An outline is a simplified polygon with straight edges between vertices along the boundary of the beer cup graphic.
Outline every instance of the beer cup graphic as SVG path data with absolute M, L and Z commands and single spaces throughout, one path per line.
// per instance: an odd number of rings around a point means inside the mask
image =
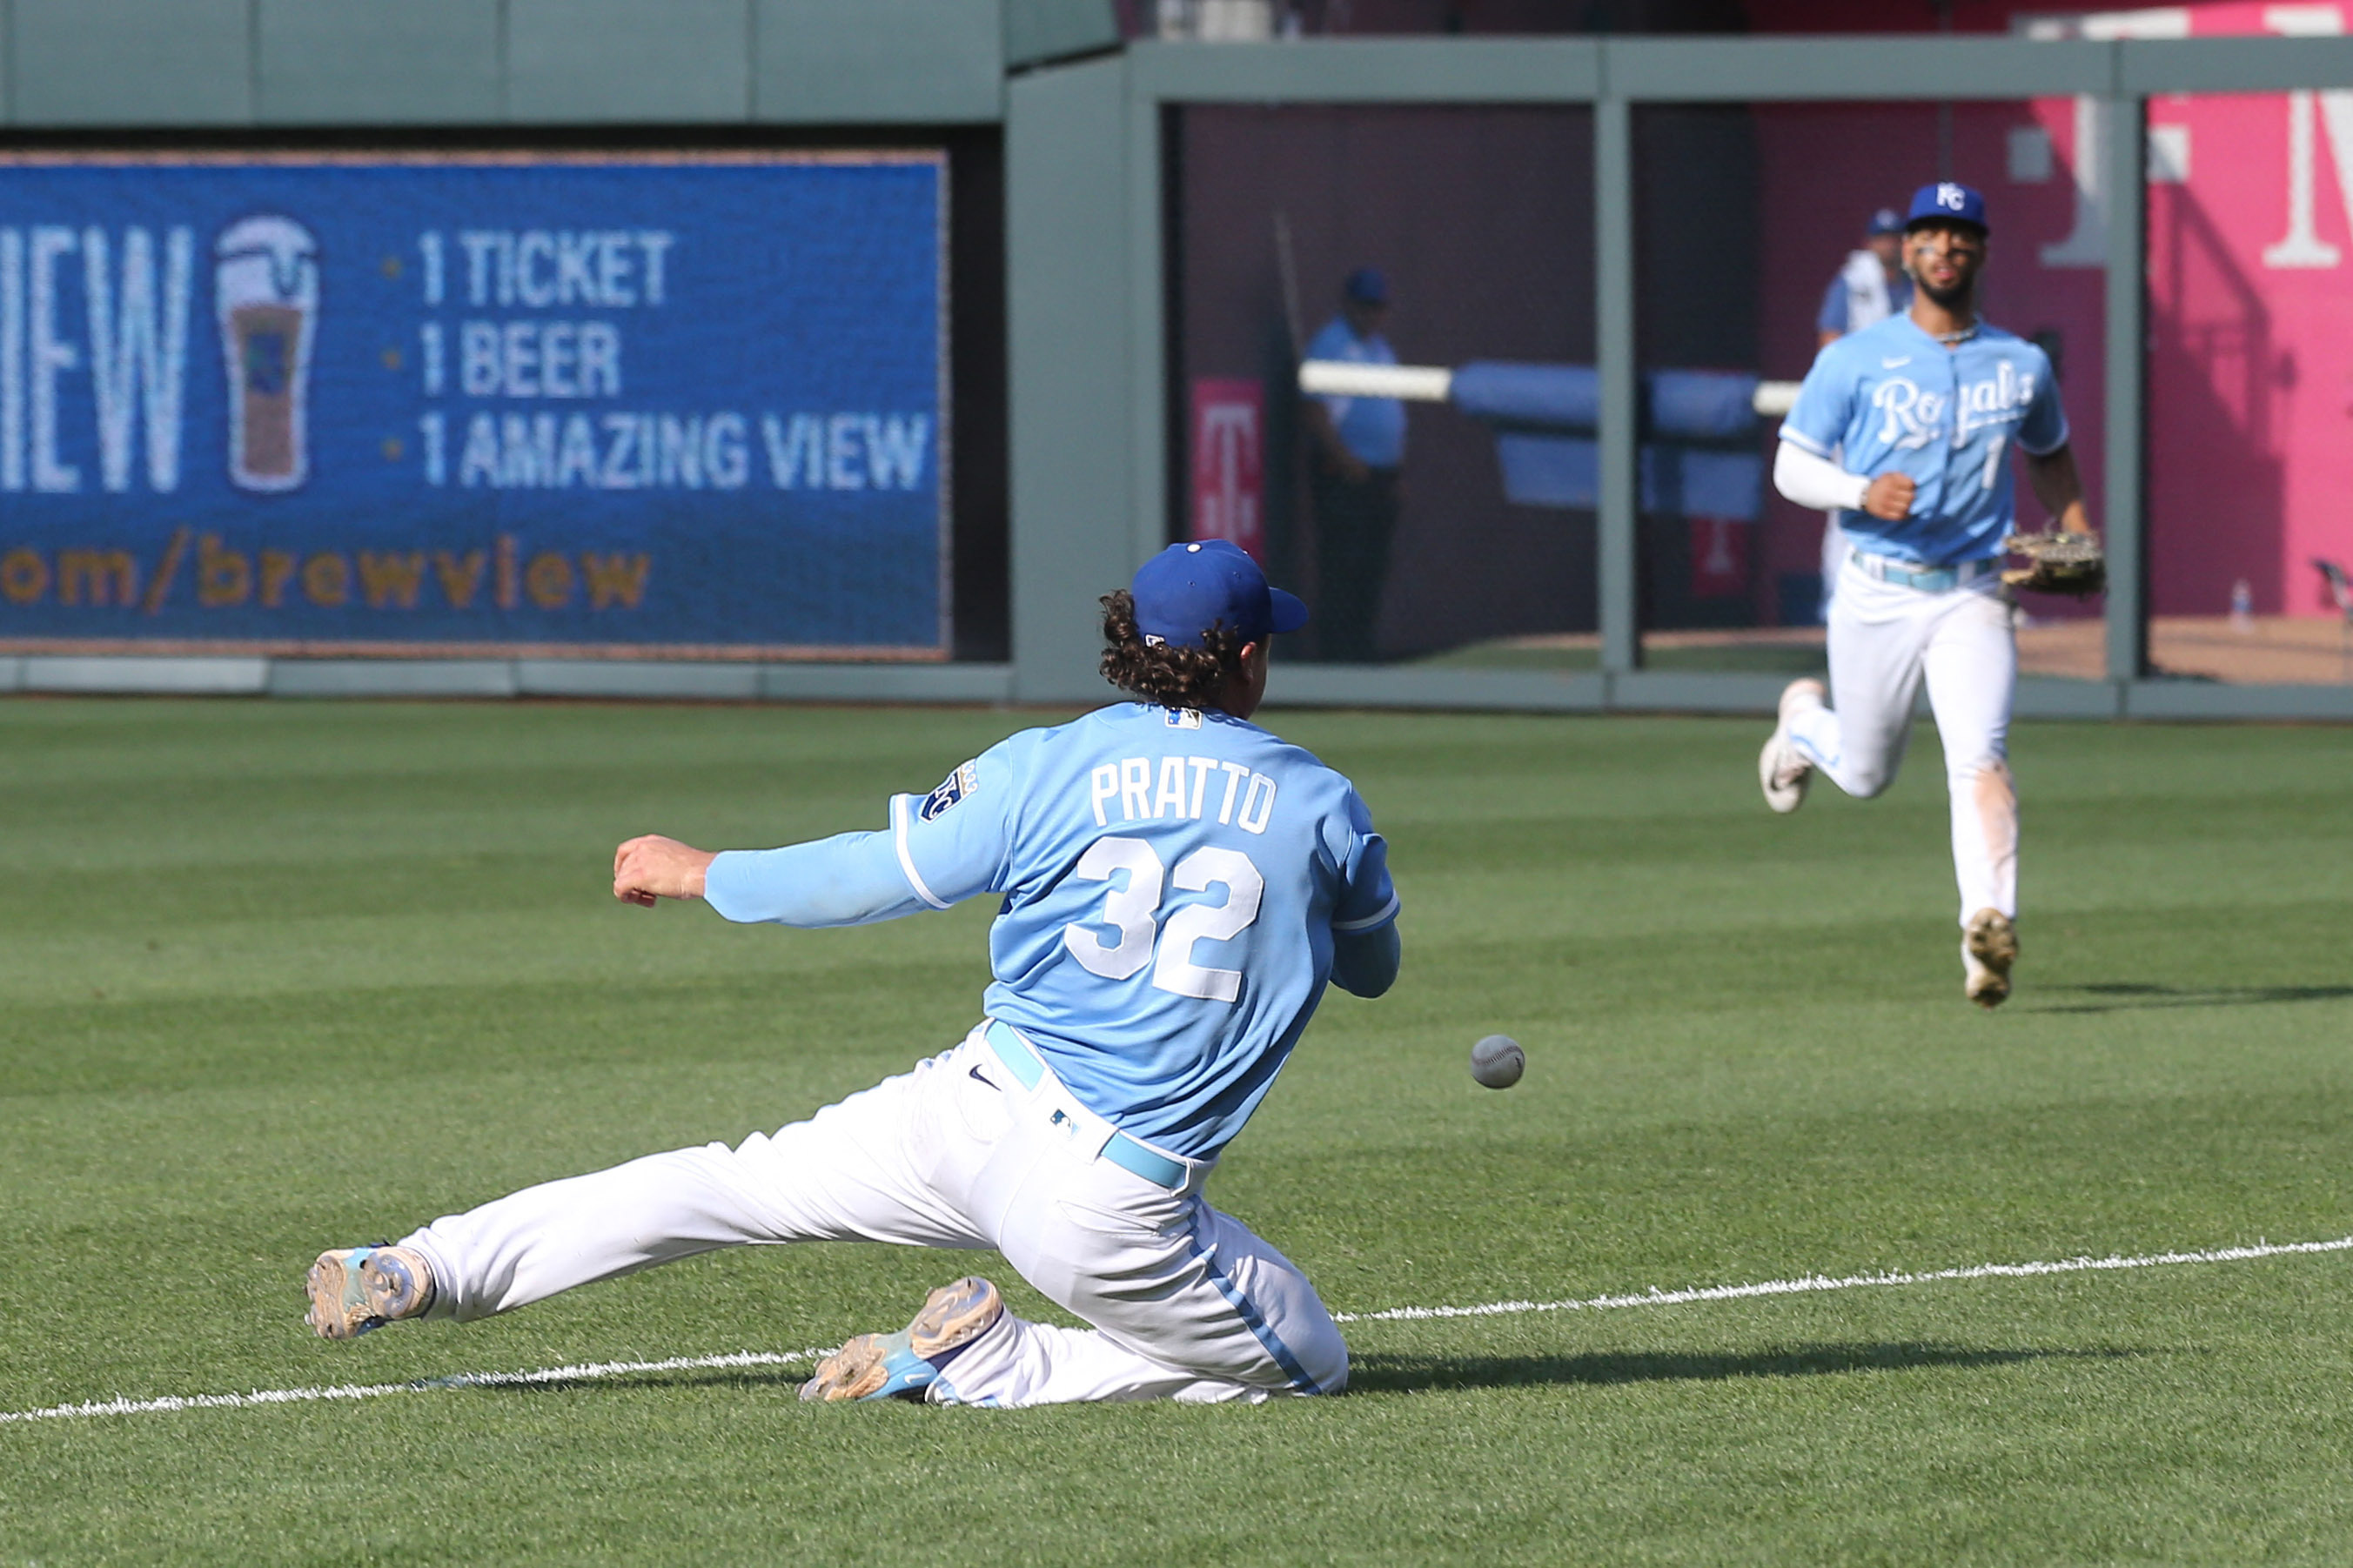
M 282 216 L 257 216 L 241 220 L 223 231 L 216 244 L 216 307 L 228 380 L 229 405 L 228 470 L 233 482 L 246 489 L 267 492 L 290 491 L 303 484 L 308 476 L 307 409 L 312 345 L 321 298 L 317 242 L 304 226 Z

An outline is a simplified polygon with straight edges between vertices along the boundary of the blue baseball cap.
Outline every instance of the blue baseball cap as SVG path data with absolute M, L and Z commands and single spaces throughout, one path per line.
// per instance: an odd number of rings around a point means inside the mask
M 1212 540 L 1170 545 L 1138 569 L 1132 584 L 1137 625 L 1148 643 L 1205 647 L 1204 632 L 1221 623 L 1245 644 L 1260 641 L 1270 633 L 1296 631 L 1308 621 L 1308 608 L 1296 595 L 1271 587 L 1254 560 L 1229 541 Z
M 1349 274 L 1344 286 L 1345 297 L 1350 300 L 1366 305 L 1383 305 L 1388 302 L 1389 296 L 1388 281 L 1382 271 L 1376 267 L 1365 266 L 1356 268 Z
M 1866 235 L 1873 237 L 1902 233 L 1905 225 L 1903 220 L 1893 208 L 1882 207 L 1873 213 L 1866 225 Z
M 1989 231 L 1984 198 L 1978 190 L 1948 180 L 1922 186 L 1913 197 L 1905 225 L 1906 230 L 1916 226 L 1935 222 L 1971 224 L 1981 230 Z

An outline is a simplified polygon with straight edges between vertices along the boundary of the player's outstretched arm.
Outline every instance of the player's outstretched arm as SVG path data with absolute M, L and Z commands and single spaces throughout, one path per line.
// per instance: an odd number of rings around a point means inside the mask
M 2047 454 L 2028 454 L 2026 463 L 2030 483 L 2037 498 L 2063 531 L 2089 532 L 2093 531 L 2084 499 L 2082 482 L 2069 445 L 2062 445 Z
M 617 899 L 644 907 L 653 908 L 659 898 L 682 899 L 704 897 L 707 871 L 715 855 L 664 837 L 649 835 L 628 840 L 617 848 L 614 864 L 614 893 Z
M 804 929 L 851 926 L 902 917 L 928 909 L 943 909 L 972 889 L 948 883 L 945 898 L 911 882 L 908 861 L 900 859 L 892 832 L 851 832 L 770 850 L 722 852 L 710 862 L 702 893 L 715 911 L 731 921 L 776 923 Z
M 1378 997 L 1392 986 L 1401 966 L 1401 939 L 1394 921 L 1365 932 L 1335 932 L 1331 981 L 1348 993 L 1365 998 Z
M 1901 472 L 1891 471 L 1872 477 L 1852 473 L 1787 439 L 1779 444 L 1773 477 L 1777 490 L 1791 502 L 1815 510 L 1861 510 L 1887 521 L 1899 521 L 1907 516 L 1917 489 L 1914 480 Z

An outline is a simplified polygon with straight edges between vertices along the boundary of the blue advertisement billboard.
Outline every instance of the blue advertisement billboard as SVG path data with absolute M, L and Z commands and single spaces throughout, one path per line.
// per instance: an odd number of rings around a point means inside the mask
M 820 154 L 16 156 L 0 162 L 0 648 L 724 658 L 945 658 L 949 648 L 944 161 L 935 153 Z

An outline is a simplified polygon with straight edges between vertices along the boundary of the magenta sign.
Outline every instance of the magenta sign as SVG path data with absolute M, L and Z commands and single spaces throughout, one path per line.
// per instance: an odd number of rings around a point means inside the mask
M 1258 381 L 1234 378 L 1198 378 L 1192 384 L 1190 538 L 1229 540 L 1264 563 L 1264 389 Z

